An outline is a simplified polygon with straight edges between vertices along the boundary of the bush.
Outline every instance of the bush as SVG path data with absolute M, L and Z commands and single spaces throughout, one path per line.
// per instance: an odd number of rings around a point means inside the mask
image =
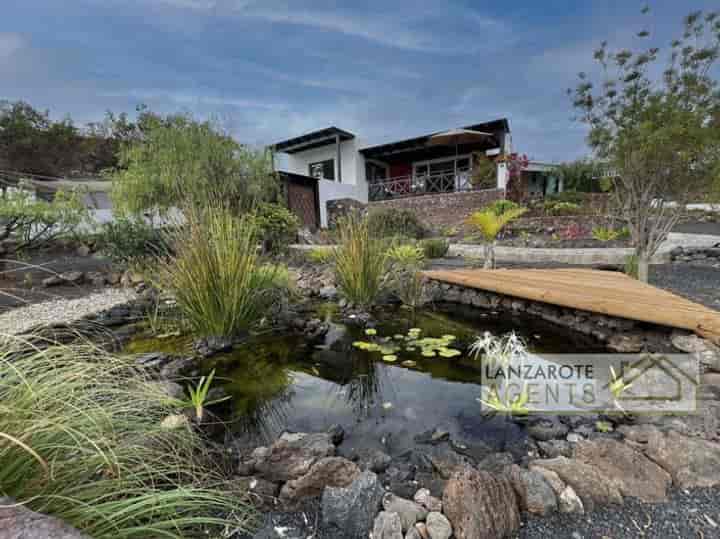
M 115 263 L 122 265 L 133 265 L 140 264 L 148 258 L 157 255 L 166 249 L 163 234 L 157 229 L 140 218 L 136 218 L 128 216 L 119 216 L 115 220 L 102 225 L 97 241 L 101 252 L 107 256 Z
M 278 297 L 277 268 L 264 267 L 260 265 L 257 250 L 257 231 L 252 216 L 237 217 L 227 209 L 210 208 L 204 211 L 197 210 L 186 214 L 187 224 L 170 232 L 167 240 L 172 252 L 167 258 L 158 258 L 159 286 L 174 296 L 180 311 L 196 334 L 200 336 L 230 337 L 241 334 L 255 327 L 269 312 Z
M 346 299 L 350 302 L 363 307 L 371 307 L 387 286 L 389 259 L 386 242 L 380 237 L 371 232 L 370 220 L 353 215 L 339 221 L 337 231 L 338 245 L 333 251 L 333 259 L 338 287 Z
M 502 200 L 497 200 L 487 205 L 483 209 L 483 211 L 490 211 L 496 215 L 499 216 L 510 210 L 518 210 L 521 206 L 513 201 L 504 199 L 500 199 Z
M 17 251 L 40 247 L 58 238 L 69 236 L 76 233 L 80 225 L 89 218 L 89 212 L 83 202 L 81 193 L 77 191 L 58 191 L 51 202 L 39 198 L 21 183 L 19 188 L 9 188 L 5 191 L 0 191 L 0 241 L 8 239 L 15 241 Z
M 625 274 L 635 279 L 639 278 L 638 277 L 639 263 L 639 257 L 635 254 L 631 254 L 633 255 L 629 255 L 625 258 L 624 271 Z
M 386 208 L 388 209 L 374 209 L 369 212 L 368 219 L 368 226 L 371 234 L 375 237 L 394 237 L 399 236 L 414 239 L 418 239 L 424 237 L 427 231 L 414 212 L 407 210 Z
M 144 539 L 150 537 L 220 537 L 227 528 L 249 530 L 253 515 L 246 503 L 246 494 L 233 487 L 218 455 L 210 455 L 200 434 L 191 428 L 183 413 L 187 403 L 169 398 L 161 384 L 151 381 L 147 373 L 136 366 L 133 358 L 120 358 L 88 345 L 61 346 L 44 343 L 42 348 L 29 347 L 26 335 L 23 339 L 4 337 L 0 343 L 0 479 L 3 493 L 37 511 L 56 516 L 96 539 Z
M 618 239 L 620 235 L 619 232 L 609 228 L 603 227 L 597 227 L 592 229 L 592 235 L 594 239 L 605 242 L 614 240 Z
M 563 215 L 576 215 L 580 212 L 581 206 L 575 203 L 571 202 L 563 202 L 549 201 L 544 203 L 544 208 L 546 212 L 552 215 L 558 216 Z
M 332 259 L 332 249 L 327 247 L 313 247 L 312 249 L 308 250 L 306 254 L 307 258 L 311 263 L 318 264 L 324 264 L 329 263 Z
M 546 201 L 557 202 L 567 202 L 579 205 L 582 205 L 586 199 L 584 194 L 582 193 L 574 191 L 565 191 L 553 194 L 546 197 Z
M 300 224 L 298 217 L 284 206 L 272 203 L 264 203 L 259 205 L 255 213 L 255 225 L 262 240 L 266 251 L 276 253 L 285 250 L 289 244 L 295 242 Z
M 433 238 L 422 241 L 422 246 L 425 257 L 429 259 L 441 258 L 445 256 L 449 249 L 449 243 L 447 240 L 439 238 Z

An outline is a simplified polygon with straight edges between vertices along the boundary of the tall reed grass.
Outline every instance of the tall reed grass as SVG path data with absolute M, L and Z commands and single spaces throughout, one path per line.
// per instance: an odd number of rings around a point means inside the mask
M 368 307 L 374 304 L 382 292 L 386 289 L 389 279 L 389 258 L 387 241 L 372 234 L 367 219 L 356 215 L 351 215 L 340 221 L 337 228 L 337 246 L 333 251 L 332 257 L 335 267 L 336 281 L 341 292 L 349 302 L 364 307 Z
M 158 285 L 174 296 L 179 309 L 193 331 L 200 336 L 231 337 L 253 328 L 268 314 L 272 306 L 287 286 L 287 272 L 278 266 L 262 264 L 258 254 L 257 229 L 252 216 L 238 217 L 228 210 L 219 207 L 185 212 L 185 224 L 168 230 L 169 254 L 158 258 Z
M 210 454 L 199 435 L 183 422 L 175 429 L 162 428 L 163 419 L 179 412 L 183 404 L 168 398 L 159 385 L 152 382 L 129 359 L 112 356 L 88 344 L 35 348 L 19 338 L 0 337 L 0 487 L 3 493 L 37 511 L 61 518 L 96 539 L 143 538 L 221 537 L 229 530 L 250 528 L 254 515 L 245 502 L 245 493 L 231 488 L 224 470 Z

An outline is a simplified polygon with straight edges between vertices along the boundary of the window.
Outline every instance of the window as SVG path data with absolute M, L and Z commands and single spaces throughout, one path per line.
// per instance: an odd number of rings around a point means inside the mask
M 319 179 L 331 180 L 335 180 L 334 159 L 330 159 L 324 161 L 312 163 L 309 164 L 309 176 Z

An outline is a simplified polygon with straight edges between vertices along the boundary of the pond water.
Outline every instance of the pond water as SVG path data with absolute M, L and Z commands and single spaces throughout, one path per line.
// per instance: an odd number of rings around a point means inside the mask
M 363 329 L 338 323 L 332 308 L 321 307 L 318 311 L 330 325 L 330 331 L 319 341 L 309 342 L 301 336 L 259 336 L 238 347 L 231 353 L 214 357 L 204 365 L 207 370 L 216 369 L 216 380 L 233 398 L 223 406 L 222 416 L 229 420 L 234 434 L 250 443 L 262 444 L 274 439 L 285 430 L 309 432 L 322 431 L 338 423 L 346 430 L 344 446 L 355 448 L 380 448 L 393 455 L 412 447 L 416 435 L 438 427 L 448 431 L 453 439 L 469 444 L 480 441 L 493 446 L 523 434 L 521 428 L 503 418 L 482 416 L 480 408 L 480 364 L 466 352 L 476 336 L 486 331 L 499 335 L 513 331 L 523 338 L 531 351 L 548 353 L 571 352 L 599 352 L 604 348 L 594 340 L 528 316 L 514 316 L 456 305 L 442 305 L 413 314 L 401 309 L 385 311 L 379 317 L 376 337 L 368 338 Z M 424 357 L 419 350 L 394 352 L 398 359 L 392 363 L 384 362 L 382 353 L 359 350 L 353 343 L 399 334 L 406 335 L 411 328 L 420 328 L 421 336 L 438 337 L 450 334 L 456 338 L 450 346 L 464 352 L 455 358 Z M 142 350 L 142 341 L 133 344 L 135 351 Z M 416 363 L 411 366 L 403 365 L 408 359 Z

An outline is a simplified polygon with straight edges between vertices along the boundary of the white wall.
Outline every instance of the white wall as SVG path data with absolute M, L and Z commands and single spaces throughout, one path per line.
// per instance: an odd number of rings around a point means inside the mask
M 337 149 L 334 143 L 318 148 L 292 154 L 285 154 L 276 160 L 276 166 L 279 170 L 307 176 L 309 172 L 310 163 L 333 159 L 335 166 L 335 181 L 327 180 L 319 180 L 320 221 L 322 227 L 327 227 L 327 201 L 345 198 L 355 199 L 363 203 L 368 203 L 368 189 L 365 177 L 365 163 L 364 156 L 358 152 L 362 142 L 356 138 L 340 143 L 342 175 L 341 182 L 337 181 L 339 177 L 337 167 Z
M 335 163 L 335 181 L 338 177 L 336 144 L 332 143 L 328 145 L 309 150 L 287 155 L 285 166 L 280 164 L 279 168 L 288 172 L 304 175 L 309 175 L 309 164 L 311 163 L 333 159 Z M 358 152 L 359 144 L 358 139 L 351 139 L 340 143 L 342 174 L 342 184 L 358 185 L 365 182 L 364 165 L 364 157 Z

